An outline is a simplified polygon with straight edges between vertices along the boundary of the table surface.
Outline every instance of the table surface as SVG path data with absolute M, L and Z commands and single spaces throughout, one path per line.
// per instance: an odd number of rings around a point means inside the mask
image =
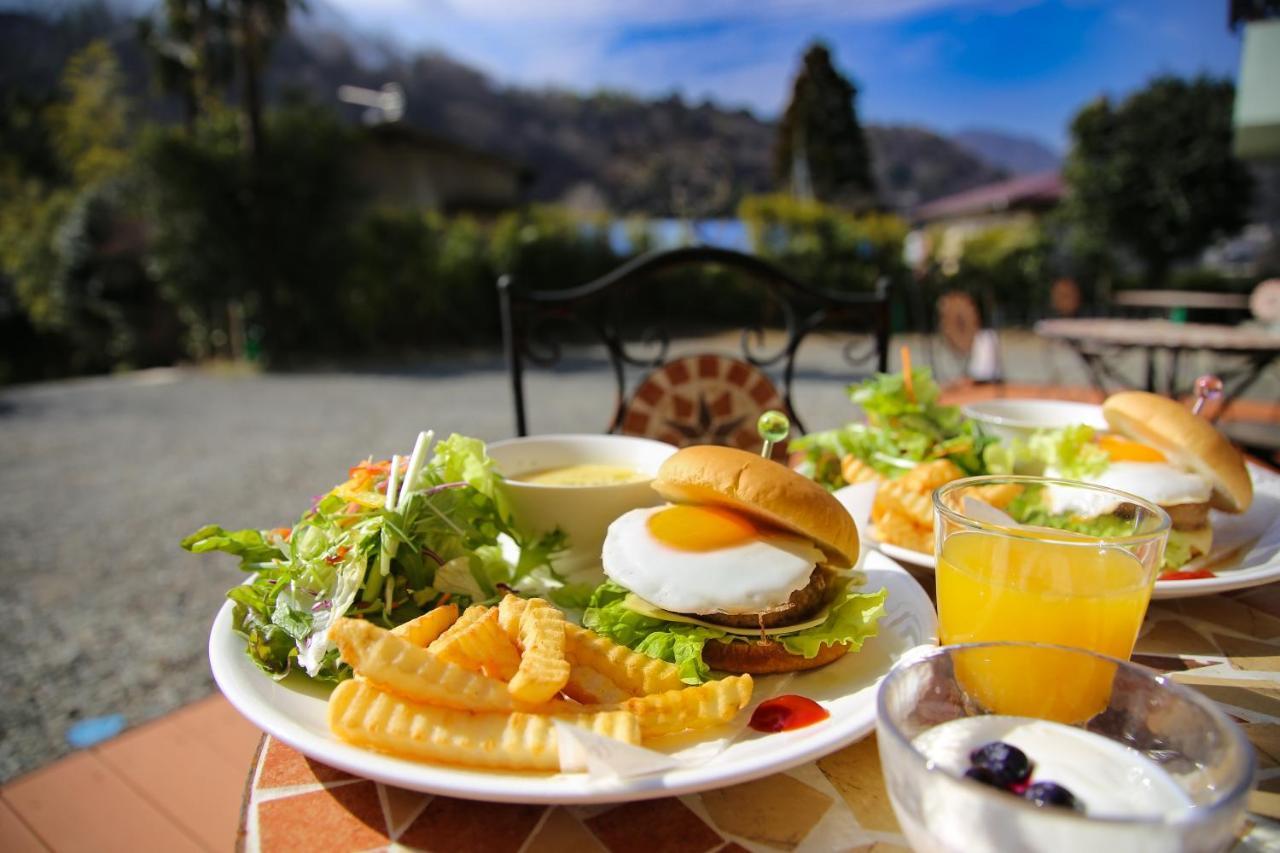
M 1124 346 L 1280 353 L 1280 334 L 1259 326 L 1185 323 L 1161 319 L 1071 318 L 1038 321 L 1035 326 L 1036 333 L 1044 337 Z
M 1132 290 L 1116 292 L 1113 299 L 1115 304 L 1128 307 L 1185 308 L 1216 309 L 1228 310 L 1235 309 L 1248 309 L 1250 302 L 1250 294 L 1240 294 L 1203 291 L 1152 290 Z
M 813 763 L 755 781 L 693 795 L 611 805 L 556 807 L 484 803 L 418 793 L 360 779 L 309 759 L 266 736 L 250 771 L 240 831 L 241 849 L 249 852 L 287 850 L 367 850 L 397 843 L 401 849 L 467 851 L 609 851 L 613 853 L 809 850 L 899 851 L 907 849 L 884 788 L 873 735 Z M 1259 784 L 1250 801 L 1251 814 L 1233 851 L 1280 848 L 1280 824 L 1260 815 L 1280 813 L 1280 584 L 1201 598 L 1152 602 L 1133 658 L 1205 693 L 1242 725 L 1258 755 Z M 933 582 L 927 573 L 919 578 L 928 587 Z

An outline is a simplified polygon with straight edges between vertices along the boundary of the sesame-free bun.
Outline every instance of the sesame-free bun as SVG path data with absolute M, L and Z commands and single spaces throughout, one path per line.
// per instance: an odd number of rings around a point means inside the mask
M 855 523 L 843 505 L 820 485 L 777 462 L 743 450 L 718 446 L 700 445 L 685 448 L 672 455 L 662 464 L 652 485 L 663 498 L 674 503 L 706 504 L 723 506 L 811 540 L 826 554 L 831 565 L 841 569 L 854 566 L 859 554 L 859 540 Z
M 703 649 L 703 659 L 708 666 L 716 670 L 733 673 L 769 674 L 807 670 L 824 666 L 840 658 L 849 651 L 849 644 L 822 645 L 816 657 L 810 658 L 788 652 L 781 643 L 774 641 L 733 642 L 725 643 L 713 640 L 705 643 Z
M 1172 463 L 1200 474 L 1212 483 L 1213 491 L 1210 502 L 1214 508 L 1238 514 L 1247 511 L 1252 501 L 1253 487 L 1242 453 L 1221 433 L 1206 420 L 1192 413 L 1179 402 L 1149 392 L 1133 391 L 1111 395 L 1103 404 L 1103 414 L 1112 430 L 1156 448 Z

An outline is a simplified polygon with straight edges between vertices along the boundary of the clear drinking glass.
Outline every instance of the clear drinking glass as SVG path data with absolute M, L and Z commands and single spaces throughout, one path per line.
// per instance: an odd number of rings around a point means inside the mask
M 1170 526 L 1169 516 L 1160 507 L 1125 492 L 1077 482 L 1034 477 L 990 476 L 957 480 L 933 492 L 936 511 L 936 583 L 940 640 L 944 644 L 999 641 L 1037 642 L 1079 647 L 1122 659 L 1130 657 L 1163 555 Z M 1066 673 L 1050 667 L 1033 667 L 1012 653 L 1001 659 L 1006 668 L 988 667 L 971 678 L 969 688 L 985 690 L 989 705 L 1003 713 L 1049 716 L 1070 723 L 1093 715 L 1104 699 L 1105 673 L 1087 677 L 1092 666 L 1078 659 L 1070 663 L 1087 671 Z
M 1055 851 L 1214 851 L 1226 849 L 1242 824 L 1247 795 L 1254 780 L 1254 755 L 1242 731 L 1205 697 L 1143 667 L 1081 650 L 1056 646 L 1002 643 L 944 647 L 900 662 L 884 679 L 877 698 L 877 737 L 885 781 L 895 813 L 910 844 L 919 853 Z M 972 692 L 960 674 L 1004 670 L 1011 655 L 1029 666 L 1062 672 L 1106 672 L 1105 700 L 1096 714 L 1074 726 L 1038 717 L 993 714 L 983 694 Z M 1084 803 L 1084 811 L 1035 804 L 1022 796 L 964 777 L 971 749 L 996 739 L 1021 747 L 1034 766 L 1030 781 L 1061 784 Z

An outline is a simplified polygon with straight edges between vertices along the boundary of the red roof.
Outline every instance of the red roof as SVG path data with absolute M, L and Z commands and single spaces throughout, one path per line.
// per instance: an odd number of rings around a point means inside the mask
M 929 221 L 996 212 L 1014 208 L 1044 208 L 1054 206 L 1063 196 L 1066 188 L 1058 171 L 1021 176 L 999 182 L 976 187 L 959 193 L 933 200 L 917 208 L 914 215 L 917 221 Z

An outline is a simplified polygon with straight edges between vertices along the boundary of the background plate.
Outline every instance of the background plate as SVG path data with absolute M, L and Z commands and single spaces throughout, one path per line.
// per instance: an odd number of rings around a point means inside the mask
M 928 595 L 906 571 L 882 554 L 870 551 L 862 568 L 868 577 L 867 591 L 888 588 L 887 611 L 880 623 L 880 635 L 866 642 L 861 650 L 815 672 L 757 678 L 757 695 L 770 696 L 785 678 L 785 692 L 803 694 L 818 701 L 831 712 L 831 718 L 807 728 L 780 734 L 761 735 L 747 730 L 707 763 L 635 779 L 594 778 L 584 773 L 544 774 L 484 771 L 420 763 L 362 750 L 337 740 L 328 730 L 326 719 L 328 689 L 294 677 L 278 683 L 257 668 L 244 652 L 244 641 L 231 631 L 231 602 L 223 605 L 211 629 L 209 652 L 214 677 L 225 696 L 249 720 L 268 733 L 319 762 L 377 781 L 414 790 L 480 800 L 555 804 L 608 802 L 662 797 L 719 787 L 768 775 L 825 755 L 866 735 L 874 728 L 876 686 L 895 661 L 911 647 L 937 642 L 937 616 Z M 709 733 L 711 737 L 729 735 L 731 731 Z
M 1211 568 L 1217 574 L 1213 578 L 1190 580 L 1157 581 L 1153 590 L 1152 599 L 1168 599 L 1207 595 L 1266 584 L 1280 579 L 1280 474 L 1251 462 L 1247 465 L 1254 485 L 1254 499 L 1249 511 L 1239 516 L 1211 510 L 1214 542 L 1211 554 L 1188 563 L 1185 569 Z M 934 556 L 886 543 L 880 543 L 868 532 L 864 540 L 894 559 L 915 566 L 931 569 L 937 567 Z

